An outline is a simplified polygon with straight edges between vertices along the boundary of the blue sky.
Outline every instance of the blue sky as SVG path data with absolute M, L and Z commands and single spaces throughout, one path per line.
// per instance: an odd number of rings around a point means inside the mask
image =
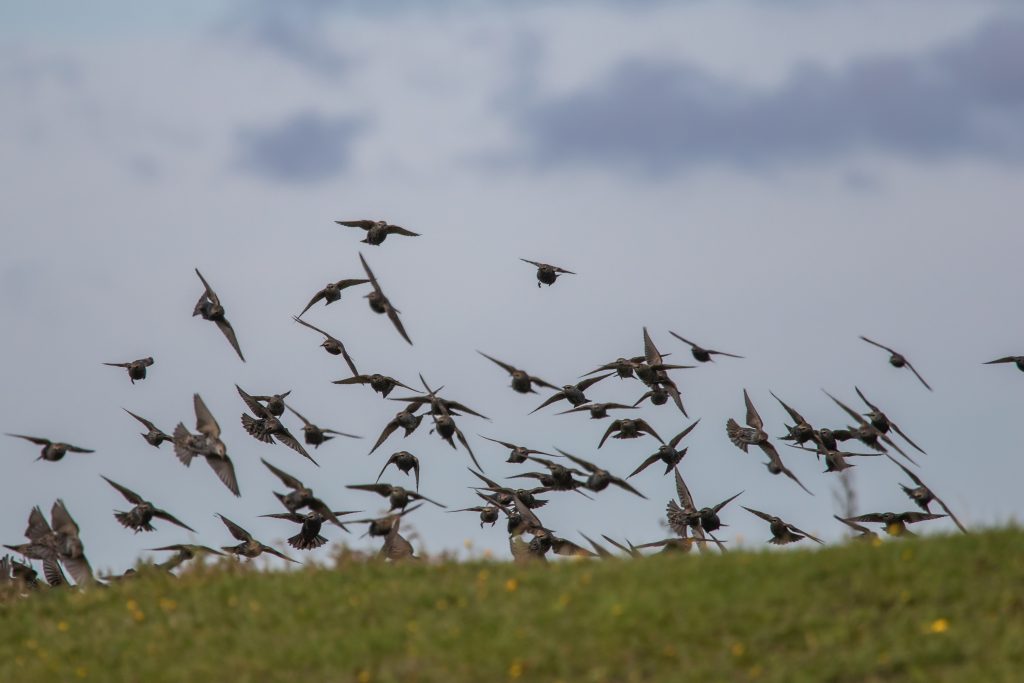
M 355 296 L 307 316 L 345 341 L 358 363 L 412 382 L 418 373 L 495 419 L 459 421 L 491 476 L 517 472 L 478 434 L 572 452 L 627 474 L 654 448 L 650 439 L 596 446 L 602 428 L 578 416 L 527 415 L 543 397 L 519 397 L 477 348 L 561 384 L 617 356 L 641 353 L 644 324 L 664 352 L 687 355 L 667 330 L 748 357 L 677 373 L 692 418 L 701 418 L 682 469 L 699 504 L 746 490 L 738 503 L 778 513 L 803 528 L 836 540 L 831 479 L 798 452 L 782 454 L 816 495 L 806 496 L 727 443 L 723 423 L 743 416 L 742 388 L 748 388 L 773 434 L 781 434 L 784 414 L 767 393 L 772 389 L 816 424 L 846 424 L 821 387 L 853 402 L 856 383 L 927 450 L 920 475 L 971 524 L 999 524 L 1022 514 L 1015 484 L 1024 473 L 1013 435 L 1023 376 L 1011 367 L 981 367 L 981 361 L 1024 351 L 1019 310 L 1024 83 L 1020 70 L 1024 17 L 1012 3 L 529 3 L 517 6 L 451 2 L 427 11 L 397 2 L 368 12 L 351 3 L 184 3 L 171 12 L 119 3 L 0 10 L 0 174 L 7 192 L 0 208 L 0 311 L 5 321 L 1 431 L 49 436 L 96 449 L 96 454 L 39 464 L 31 446 L 7 438 L 0 536 L 17 542 L 30 507 L 62 496 L 78 519 L 94 566 L 124 569 L 142 549 L 187 539 L 167 527 L 146 538 L 124 532 L 110 514 L 124 502 L 98 477 L 102 473 L 165 506 L 200 531 L 197 541 L 218 545 L 230 540 L 212 513 L 220 511 L 270 541 L 289 529 L 256 515 L 278 511 L 261 456 L 302 478 L 337 508 L 379 510 L 378 500 L 343 487 L 373 480 L 390 451 L 406 447 L 423 461 L 422 491 L 456 508 L 473 504 L 466 458 L 424 431 L 365 454 L 396 406 L 367 391 L 329 384 L 347 373 L 290 319 L 327 280 L 358 276 L 362 250 L 398 308 L 416 345 L 409 348 Z M 657 538 L 672 480 L 649 471 L 637 478 L 649 502 L 610 490 L 593 502 L 557 495 L 541 518 L 563 535 L 606 533 L 639 541 Z M 124 406 L 168 429 L 191 418 L 191 395 L 198 390 L 219 418 L 244 494 L 234 500 L 200 463 L 190 469 L 142 442 Z M 260 444 L 241 431 L 235 382 L 255 394 L 292 389 L 295 408 L 322 425 L 365 435 L 370 443 L 337 440 L 318 450 L 319 471 L 284 448 Z M 474 545 L 507 553 L 501 530 L 479 530 L 473 518 L 424 509 L 412 523 L 428 550 Z M 908 508 L 891 463 L 871 460 L 853 470 L 861 511 Z M 223 297 L 249 362 L 240 364 L 214 328 L 189 316 L 200 289 L 192 268 L 199 267 Z M 334 219 L 380 216 L 424 234 L 369 248 Z M 856 337 L 865 334 L 904 351 L 936 389 L 931 395 Z M 520 257 L 559 264 L 580 274 L 540 291 Z M 155 356 L 150 378 L 135 385 L 101 362 Z M 737 508 L 725 520 L 746 545 L 768 538 L 762 523 Z M 667 406 L 642 412 L 666 438 L 690 423 Z M 634 401 L 641 386 L 609 379 L 592 390 L 598 400 Z

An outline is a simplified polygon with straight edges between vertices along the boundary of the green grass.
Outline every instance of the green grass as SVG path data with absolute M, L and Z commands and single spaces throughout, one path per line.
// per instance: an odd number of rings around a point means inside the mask
M 779 681 L 1024 681 L 1024 532 L 1007 530 L 961 536 L 783 552 L 732 552 L 726 555 L 661 556 L 639 561 L 585 561 L 526 566 L 497 563 L 383 565 L 351 563 L 334 570 L 310 569 L 289 573 L 210 569 L 174 579 L 151 575 L 105 590 L 81 592 L 54 591 L 0 603 L 0 681 L 226 681 L 230 683 L 273 681 L 440 681 Z

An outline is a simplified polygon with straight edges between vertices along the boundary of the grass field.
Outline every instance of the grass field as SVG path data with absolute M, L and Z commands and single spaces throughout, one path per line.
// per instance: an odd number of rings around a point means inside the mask
M 496 563 L 379 565 L 358 563 L 288 573 L 212 568 L 178 578 L 148 576 L 107 589 L 79 593 L 55 591 L 0 603 L 0 680 L 7 681 L 305 681 L 567 681 L 1024 681 L 1024 533 L 1016 529 L 957 536 L 804 550 L 653 557 L 642 561 L 578 561 L 529 566 Z

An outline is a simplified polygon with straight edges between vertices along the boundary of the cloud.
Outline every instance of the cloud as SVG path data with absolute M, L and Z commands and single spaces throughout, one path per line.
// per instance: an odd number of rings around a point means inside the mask
M 361 119 L 350 115 L 326 116 L 305 110 L 277 124 L 263 128 L 244 128 L 237 133 L 237 166 L 247 172 L 270 180 L 294 183 L 316 182 L 337 175 L 346 169 L 350 161 L 351 143 L 364 127 Z
M 1024 81 L 1019 74 L 1024 61 L 1024 18 L 1005 19 L 986 25 L 967 38 L 921 55 L 865 58 L 836 71 L 804 64 L 773 90 L 756 89 L 719 78 L 691 64 L 637 58 L 620 64 L 600 80 L 574 93 L 527 103 L 517 122 L 529 145 L 531 162 L 538 164 L 579 163 L 632 168 L 655 173 L 717 163 L 748 168 L 833 159 L 863 151 L 880 151 L 917 160 L 971 156 L 1016 163 L 1024 161 Z
M 323 77 L 336 78 L 345 72 L 348 62 L 344 54 L 333 45 L 327 33 L 327 15 L 337 7 L 338 3 L 331 0 L 297 0 L 287 3 L 272 1 L 258 4 L 245 3 L 230 13 L 220 26 L 223 33 L 241 38 L 247 42 L 274 52 Z

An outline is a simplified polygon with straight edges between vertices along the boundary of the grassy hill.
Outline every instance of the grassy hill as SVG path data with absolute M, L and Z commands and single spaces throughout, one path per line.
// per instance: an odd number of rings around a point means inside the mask
M 213 568 L 174 578 L 151 575 L 107 589 L 78 593 L 55 591 L 0 603 L 0 681 L 302 681 L 404 681 L 853 681 L 1021 681 L 1024 677 L 1024 532 L 1004 530 L 970 535 L 803 550 L 653 557 L 642 561 L 579 561 L 527 566 L 498 563 L 380 565 L 345 562 L 336 570 L 310 569 L 289 573 Z

